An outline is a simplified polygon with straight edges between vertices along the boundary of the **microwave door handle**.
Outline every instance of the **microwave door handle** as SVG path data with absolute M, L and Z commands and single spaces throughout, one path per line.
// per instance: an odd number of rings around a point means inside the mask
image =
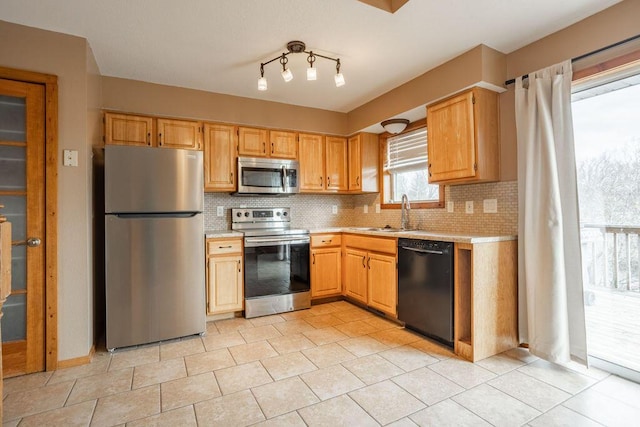
M 282 176 L 282 191 L 285 192 L 286 192 L 286 166 L 284 165 L 283 164 L 281 168 Z

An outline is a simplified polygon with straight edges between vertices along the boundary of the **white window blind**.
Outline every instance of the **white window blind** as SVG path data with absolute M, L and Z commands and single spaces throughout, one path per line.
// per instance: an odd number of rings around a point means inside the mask
M 423 128 L 400 135 L 391 137 L 387 139 L 387 149 L 386 160 L 384 166 L 384 170 L 390 173 L 395 173 L 415 171 L 423 169 L 427 169 L 428 158 L 427 157 L 427 128 Z

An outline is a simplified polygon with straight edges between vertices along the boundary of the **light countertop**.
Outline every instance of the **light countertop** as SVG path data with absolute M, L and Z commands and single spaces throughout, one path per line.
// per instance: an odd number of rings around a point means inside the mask
M 517 235 L 487 235 L 458 233 L 421 230 L 401 230 L 397 229 L 385 230 L 381 228 L 373 227 L 323 227 L 309 230 L 312 234 L 323 233 L 346 233 L 361 234 L 384 237 L 417 239 L 443 241 L 459 243 L 468 243 L 472 244 L 516 240 Z M 205 238 L 241 238 L 243 233 L 231 230 L 205 230 Z
M 346 233 L 363 234 L 382 237 L 405 238 L 444 241 L 458 243 L 469 243 L 473 244 L 515 240 L 517 240 L 517 235 L 491 235 L 471 234 L 422 230 L 408 230 L 390 229 L 393 231 L 388 231 L 381 228 L 373 227 L 328 227 L 324 228 L 311 229 L 311 233 L 335 233 L 339 232 Z

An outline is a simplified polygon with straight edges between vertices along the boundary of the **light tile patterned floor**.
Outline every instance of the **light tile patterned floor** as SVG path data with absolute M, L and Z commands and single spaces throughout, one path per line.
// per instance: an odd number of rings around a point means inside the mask
M 43 425 L 92 426 L 126 425 L 131 426 L 240 426 L 244 425 L 299 426 L 309 425 L 354 426 L 384 425 L 405 426 L 447 425 L 552 426 L 636 425 L 640 419 L 640 385 L 594 370 L 564 368 L 536 358 L 523 349 L 515 349 L 474 364 L 456 358 L 449 350 L 344 301 L 315 306 L 308 310 L 247 320 L 238 318 L 209 323 L 206 337 L 193 337 L 118 351 L 112 355 L 100 351 L 89 365 L 8 379 L 4 385 L 4 426 L 39 426 Z

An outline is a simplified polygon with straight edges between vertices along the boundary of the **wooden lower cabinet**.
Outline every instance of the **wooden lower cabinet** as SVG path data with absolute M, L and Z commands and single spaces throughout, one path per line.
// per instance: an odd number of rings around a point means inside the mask
M 397 317 L 397 238 L 380 238 L 348 234 L 343 236 L 344 270 L 343 276 L 344 290 L 344 295 L 354 299 L 393 317 Z
M 367 304 L 367 271 L 367 252 L 361 250 L 350 248 L 346 248 L 344 252 L 344 291 L 345 295 L 365 304 Z
M 207 253 L 207 315 L 239 311 L 243 310 L 244 297 L 243 292 L 243 266 L 242 239 L 206 239 Z
M 517 320 L 517 240 L 473 244 L 455 243 L 454 266 L 454 350 L 456 354 L 473 362 L 483 359 L 518 346 Z
M 397 297 L 397 279 L 396 256 L 388 255 L 384 254 L 370 253 L 368 261 L 367 281 L 368 301 L 369 306 L 389 314 L 396 315 Z
M 342 291 L 341 258 L 342 251 L 341 244 L 341 236 L 338 234 L 315 234 L 311 236 L 311 251 L 310 255 L 311 275 L 311 298 L 317 298 L 341 295 Z

